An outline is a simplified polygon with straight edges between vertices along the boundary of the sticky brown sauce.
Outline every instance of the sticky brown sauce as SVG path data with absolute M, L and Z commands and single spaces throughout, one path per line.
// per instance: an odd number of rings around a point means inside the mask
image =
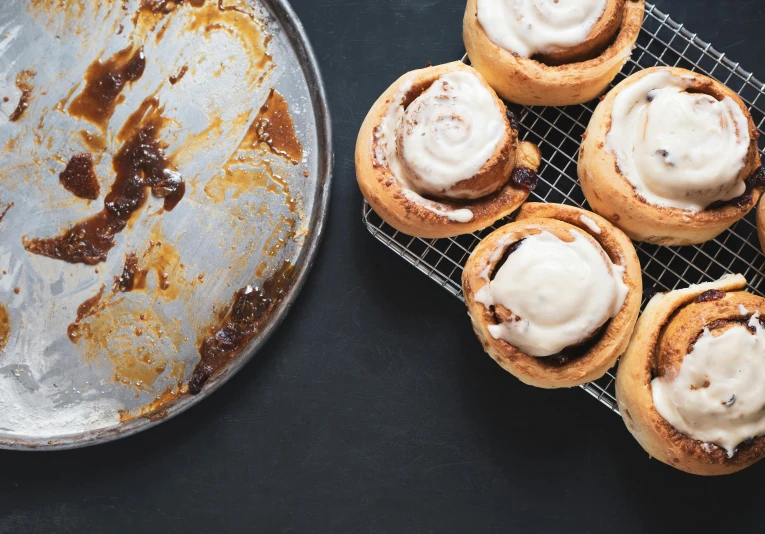
M 165 154 L 166 146 L 158 137 L 166 121 L 156 99 L 148 98 L 128 120 L 117 137 L 125 140 L 120 150 L 113 158 L 115 179 L 110 191 L 106 196 L 104 209 L 99 213 L 77 224 L 57 237 L 41 239 L 24 239 L 24 246 L 29 252 L 73 263 L 97 264 L 106 260 L 108 253 L 115 244 L 114 237 L 125 228 L 131 215 L 145 204 L 148 188 L 155 197 L 164 198 L 164 210 L 171 211 L 185 195 L 185 184 L 183 179 Z
M 86 300 L 78 306 L 76 320 L 68 326 L 67 333 L 69 338 L 73 343 L 77 343 L 81 336 L 81 327 L 83 320 L 96 314 L 104 309 L 102 301 L 105 291 L 105 286 L 102 285 L 98 293 Z
M 303 157 L 302 145 L 296 133 L 294 122 L 290 113 L 288 104 L 282 95 L 273 88 L 266 101 L 260 110 L 258 115 L 250 126 L 242 144 L 254 147 L 259 143 L 266 144 L 272 153 L 286 158 L 296 165 L 302 161 Z
M 303 158 L 302 145 L 297 135 L 287 102 L 280 93 L 272 89 L 265 103 L 249 126 L 244 138 L 230 159 L 224 166 L 221 172 L 209 180 L 204 189 L 206 196 L 218 204 L 225 200 L 227 192 L 231 192 L 231 199 L 235 200 L 244 193 L 258 187 L 262 187 L 273 193 L 283 192 L 290 211 L 294 212 L 296 207 L 285 180 L 279 177 L 269 162 L 259 162 L 250 156 L 248 152 L 266 150 L 295 164 L 299 164 Z
M 147 290 L 147 277 L 150 272 L 155 271 L 157 296 L 166 301 L 173 300 L 179 296 L 184 285 L 194 286 L 190 283 L 186 284 L 186 280 L 180 277 L 178 270 L 181 265 L 179 252 L 168 243 L 157 240 L 151 240 L 148 249 L 139 257 L 135 252 L 127 253 L 121 274 L 115 276 L 113 288 L 115 292 L 119 291 L 123 293 Z
M 79 198 L 90 200 L 94 200 L 98 198 L 100 191 L 100 185 L 94 169 L 94 164 L 92 154 L 82 153 L 73 155 L 68 162 L 64 171 L 59 174 L 59 179 L 64 188 Z
M 177 84 L 184 76 L 188 70 L 188 66 L 187 65 L 183 65 L 179 71 L 175 74 L 170 76 L 169 78 L 169 82 L 173 85 Z
M 11 208 L 15 205 L 14 202 L 12 202 L 4 206 L 0 212 L 0 222 L 2 222 L 5 216 Z
M 142 46 L 136 49 L 132 46 L 118 52 L 103 62 L 97 60 L 88 67 L 85 74 L 85 88 L 72 102 L 68 108 L 68 114 L 86 120 L 97 126 L 104 131 L 117 106 L 121 101 L 122 92 L 127 85 L 141 78 L 145 68 L 146 60 Z
M 108 358 L 114 369 L 114 381 L 148 392 L 158 376 L 174 378 L 175 384 L 156 396 L 154 401 L 137 410 L 120 414 L 122 421 L 139 416 L 162 418 L 166 413 L 164 406 L 186 392 L 198 393 L 210 377 L 262 330 L 269 316 L 290 286 L 293 268 L 287 261 L 258 288 L 241 288 L 199 346 L 200 359 L 187 386 L 184 382 L 183 361 L 173 361 L 183 341 L 180 321 L 163 316 L 161 307 L 154 310 L 139 309 L 125 293 L 153 290 L 171 300 L 181 288 L 176 272 L 184 270 L 176 250 L 167 243 L 153 239 L 144 253 L 129 253 L 109 292 L 105 286 L 78 307 L 76 317 L 66 331 L 71 341 L 81 346 L 86 359 Z M 126 228 L 151 194 L 164 200 L 164 211 L 171 211 L 185 195 L 185 183 L 175 167 L 160 136 L 167 122 L 156 98 L 147 98 L 120 130 L 115 139 L 120 148 L 113 158 L 114 182 L 105 196 L 103 211 L 76 223 L 53 239 L 24 239 L 24 247 L 30 252 L 73 263 L 97 264 L 105 260 L 115 243 L 115 236 Z M 125 101 L 125 89 L 142 77 L 147 63 L 143 49 L 132 45 L 106 59 L 93 62 L 86 71 L 83 84 L 77 86 L 54 108 L 91 123 L 101 132 L 79 131 L 86 152 L 97 155 L 109 149 L 104 133 L 117 106 Z M 141 0 L 136 16 L 134 38 L 184 5 L 197 8 L 186 31 L 225 30 L 243 41 L 252 60 L 247 72 L 258 72 L 260 84 L 274 66 L 266 48 L 270 40 L 263 23 L 252 13 L 233 5 L 224 5 L 224 0 Z M 273 154 L 297 166 L 303 159 L 303 150 L 285 99 L 277 92 L 272 90 L 238 150 Z M 86 179 L 94 158 L 85 153 L 73 155 L 59 179 L 69 191 L 87 198 L 95 196 Z M 285 181 L 268 165 L 256 173 L 233 176 L 232 181 L 252 187 L 254 182 L 274 193 L 284 193 L 291 211 L 296 207 Z M 294 234 L 295 220 L 283 217 L 265 244 L 272 255 Z M 187 64 L 167 79 L 176 85 L 188 71 Z M 193 285 L 204 283 L 204 273 L 195 276 Z M 156 289 L 152 282 L 152 270 L 156 275 Z
M 188 384 L 189 393 L 198 394 L 204 385 L 215 372 L 227 364 L 237 353 L 239 349 L 247 345 L 249 341 L 259 334 L 271 312 L 280 301 L 289 287 L 292 279 L 293 267 L 291 263 L 285 261 L 275 273 L 263 282 L 262 288 L 254 288 L 250 286 L 241 289 L 236 292 L 226 314 L 217 325 L 211 328 L 211 333 L 201 342 L 199 351 L 201 358 L 194 370 Z
M 105 152 L 108 146 L 106 139 L 103 135 L 93 133 L 87 130 L 81 130 L 79 133 L 80 138 L 88 149 L 92 152 L 98 153 Z
M 153 401 L 133 411 L 119 410 L 120 422 L 124 423 L 140 417 L 145 417 L 152 421 L 164 418 L 167 414 L 168 409 L 167 405 L 176 399 L 188 392 L 188 387 L 183 383 L 183 379 L 185 371 L 185 361 L 177 360 L 171 363 L 170 379 L 176 383 L 169 386 L 155 397 Z
M 16 80 L 16 86 L 21 92 L 19 101 L 13 113 L 9 117 L 10 122 L 17 122 L 22 116 L 29 106 L 29 105 L 34 87 L 31 82 L 36 74 L 36 71 L 24 70 L 17 75 Z
M 10 316 L 7 310 L 3 304 L 0 304 L 0 353 L 3 351 L 8 342 L 10 335 L 11 326 L 10 321 Z
M 144 391 L 151 391 L 152 384 L 163 374 L 184 341 L 180 321 L 139 306 L 146 306 L 127 301 L 121 294 L 116 282 L 109 294 L 103 285 L 98 293 L 78 306 L 76 320 L 68 326 L 67 334 L 71 342 L 81 347 L 85 359 L 92 362 L 108 361 L 111 365 L 114 383 Z

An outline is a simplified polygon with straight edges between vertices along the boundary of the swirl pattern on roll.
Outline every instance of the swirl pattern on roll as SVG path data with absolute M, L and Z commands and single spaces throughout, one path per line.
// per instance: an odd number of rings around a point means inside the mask
M 585 232 L 571 226 L 564 231 L 563 239 L 547 231 L 531 234 L 521 240 L 489 281 L 476 295 L 476 301 L 495 309 L 495 315 L 502 319 L 501 323 L 487 326 L 494 338 L 504 340 L 531 356 L 544 357 L 559 353 L 568 347 L 580 344 L 592 336 L 622 308 L 628 289 L 623 280 L 624 268 L 613 263 L 598 243 Z
M 765 411 L 765 391 L 762 387 L 765 378 L 765 298 L 743 291 L 747 281 L 740 275 L 728 275 L 719 280 L 657 295 L 647 305 L 617 372 L 617 397 L 620 411 L 629 429 L 649 454 L 668 464 L 688 472 L 707 475 L 732 473 L 765 457 Z
M 493 156 L 504 132 L 504 115 L 495 102 L 493 96 L 474 75 L 460 70 L 443 75 L 407 107 L 397 129 L 397 147 L 404 169 L 404 174 L 412 188 L 420 193 L 438 196 L 453 196 L 464 198 L 477 198 L 493 192 L 500 187 L 502 183 L 492 183 L 482 189 L 468 189 L 455 194 L 448 193 L 455 185 L 478 174 Z
M 398 231 L 411 236 L 428 238 L 450 237 L 483 229 L 513 212 L 525 201 L 536 186 L 541 154 L 536 144 L 518 139 L 519 123 L 477 70 L 458 61 L 406 72 L 380 96 L 370 109 L 359 130 L 355 152 L 356 177 L 362 194 L 379 216 Z
M 598 215 L 575 207 L 549 203 L 527 203 L 518 211 L 515 220 L 486 236 L 472 252 L 463 271 L 463 292 L 475 332 L 487 353 L 502 367 L 525 383 L 544 388 L 572 387 L 600 378 L 612 367 L 626 346 L 639 312 L 642 288 L 639 260 L 631 242 L 623 233 Z
M 552 49 L 570 47 L 583 43 L 596 23 L 606 10 L 607 0 L 477 0 L 477 8 L 478 20 L 490 39 L 500 47 L 524 57 L 530 57 L 536 54 L 548 52 Z
M 611 127 L 606 139 L 606 149 L 614 154 L 620 171 L 638 194 L 651 204 L 697 212 L 703 210 L 716 201 L 727 201 L 745 194 L 746 186 L 741 173 L 745 166 L 750 144 L 748 121 L 737 102 L 727 96 L 719 100 L 713 96 L 696 91 L 689 91 L 691 79 L 674 75 L 667 70 L 657 70 L 626 87 L 615 97 L 611 114 Z

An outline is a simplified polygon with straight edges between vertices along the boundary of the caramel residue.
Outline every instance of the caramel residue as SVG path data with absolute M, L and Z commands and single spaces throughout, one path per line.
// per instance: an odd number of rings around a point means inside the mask
M 167 405 L 188 392 L 188 387 L 182 383 L 185 370 L 185 362 L 181 360 L 173 360 L 169 378 L 176 383 L 169 386 L 155 397 L 152 401 L 136 410 L 131 411 L 119 410 L 120 422 L 124 423 L 140 417 L 145 417 L 152 421 L 155 421 L 163 418 L 167 415 L 168 409 Z
M 4 207 L 0 213 L 0 221 L 1 223 L 5 216 L 8 212 L 15 204 L 14 202 L 11 202 Z
M 36 71 L 25 70 L 16 75 L 16 86 L 21 92 L 18 104 L 13 113 L 9 117 L 9 119 L 12 123 L 18 121 L 29 106 L 29 104 L 34 87 L 31 82 L 36 74 Z
M 145 286 L 146 270 L 140 268 L 138 264 L 138 259 L 135 252 L 131 252 L 126 257 L 122 273 L 114 278 L 115 289 L 124 292 L 129 292 L 135 289 L 143 289 Z
M 260 333 L 271 313 L 284 296 L 292 281 L 293 265 L 286 260 L 269 278 L 265 279 L 261 288 L 248 286 L 237 291 L 225 314 L 211 330 L 210 334 L 201 342 L 199 350 L 201 357 L 193 372 L 188 384 L 189 393 L 198 394 L 212 375 L 231 361 L 239 351 Z
M 274 89 L 271 89 L 269 96 L 251 125 L 242 143 L 254 147 L 259 143 L 265 143 L 272 153 L 286 158 L 296 165 L 303 160 L 303 149 L 295 129 L 294 122 L 290 113 L 288 104 L 282 95 Z
M 155 315 L 151 310 L 136 307 L 135 303 L 128 301 L 115 288 L 105 297 L 105 287 L 101 286 L 99 293 L 84 302 L 78 309 L 76 320 L 70 325 L 67 332 L 70 340 L 82 348 L 83 355 L 89 362 L 103 361 L 106 357 L 112 366 L 114 382 L 143 391 L 151 391 L 151 386 L 166 369 L 173 355 L 177 354 L 182 343 L 186 341 L 182 336 L 180 320 Z M 140 345 L 133 339 L 137 336 L 141 336 Z
M 266 34 L 266 26 L 255 15 L 251 10 L 235 5 L 224 5 L 224 0 L 217 0 L 217 3 L 213 1 L 207 3 L 194 12 L 192 21 L 188 27 L 188 31 L 194 31 L 206 36 L 216 30 L 226 31 L 236 38 L 240 40 L 251 57 L 251 63 L 247 70 L 261 71 L 260 80 L 264 79 L 266 74 L 273 66 L 273 58 L 266 50 L 273 36 Z
M 85 145 L 93 152 L 100 153 L 105 152 L 108 146 L 106 138 L 103 135 L 91 133 L 90 131 L 86 130 L 80 130 L 79 135 Z
M 115 173 L 115 180 L 104 202 L 104 210 L 76 224 L 71 228 L 54 238 L 34 239 L 24 238 L 24 246 L 30 252 L 73 263 L 98 264 L 106 259 L 109 251 L 115 244 L 114 237 L 126 227 L 131 216 L 145 204 L 148 188 L 155 197 L 163 198 L 165 211 L 171 211 L 185 195 L 185 182 L 165 153 L 167 145 L 159 139 L 159 133 L 166 122 L 156 98 L 146 99 L 137 112 L 132 114 L 116 137 L 124 142 L 112 162 Z
M 180 81 L 184 76 L 188 70 L 188 65 L 183 65 L 179 71 L 175 74 L 170 76 L 169 78 L 169 82 L 173 85 L 174 85 Z
M 272 89 L 265 103 L 249 126 L 244 138 L 222 170 L 208 181 L 204 189 L 206 196 L 217 203 L 223 202 L 229 190 L 234 200 L 251 189 L 257 187 L 263 187 L 274 193 L 281 191 L 285 194 L 287 204 L 291 212 L 296 211 L 295 201 L 291 196 L 287 183 L 274 170 L 269 161 L 257 161 L 250 152 L 264 150 L 287 159 L 297 165 L 303 158 L 302 146 L 297 136 L 287 103 L 279 93 Z
M 105 287 L 103 284 L 98 293 L 85 301 L 78 307 L 75 321 L 68 326 L 67 333 L 69 338 L 72 343 L 78 343 L 80 338 L 81 324 L 83 320 L 94 315 L 104 307 L 101 300 L 105 292 Z
M 114 278 L 113 290 L 121 292 L 142 291 L 147 289 L 147 277 L 150 271 L 154 271 L 156 279 L 157 296 L 166 301 L 171 301 L 178 297 L 181 292 L 183 281 L 177 273 L 177 269 L 181 266 L 179 253 L 173 246 L 166 242 L 151 239 L 149 247 L 140 258 L 134 251 L 126 255 L 122 273 Z
M 98 198 L 100 191 L 100 185 L 94 170 L 93 158 L 90 154 L 84 153 L 73 155 L 68 162 L 64 171 L 59 174 L 59 179 L 63 187 L 79 198 L 90 200 L 94 200 Z
M 69 115 L 89 121 L 104 131 L 116 108 L 121 101 L 120 97 L 125 86 L 141 78 L 144 72 L 146 60 L 142 46 L 137 49 L 131 46 L 118 52 L 104 62 L 97 60 L 88 67 L 85 74 L 86 85 L 82 92 L 72 101 L 68 108 Z
M 10 320 L 10 316 L 7 310 L 4 305 L 0 302 L 0 352 L 2 352 L 7 344 L 10 336 L 11 324 Z
M 259 187 L 266 188 L 268 185 L 268 177 L 264 171 L 260 169 L 246 168 L 237 168 L 227 164 L 220 173 L 212 177 L 205 186 L 204 189 L 205 195 L 216 203 L 221 203 L 225 200 L 227 191 L 231 191 L 233 201 L 238 198 L 243 194 L 255 188 Z

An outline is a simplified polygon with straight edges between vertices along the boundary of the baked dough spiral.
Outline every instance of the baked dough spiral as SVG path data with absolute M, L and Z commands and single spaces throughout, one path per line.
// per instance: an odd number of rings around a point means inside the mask
M 463 22 L 463 39 L 472 64 L 504 99 L 524 105 L 562 106 L 586 102 L 602 94 L 630 56 L 641 28 L 645 4 L 642 0 L 468 0 Z
M 728 474 L 742 469 L 765 457 L 765 389 L 761 386 L 765 380 L 765 299 L 743 291 L 747 283 L 742 275 L 729 275 L 719 280 L 657 295 L 647 304 L 617 371 L 616 388 L 619 409 L 630 432 L 652 457 L 686 472 L 702 475 Z
M 358 184 L 364 196 L 376 212 L 389 224 L 405 234 L 426 238 L 449 237 L 479 230 L 510 214 L 522 204 L 536 185 L 536 171 L 541 161 L 539 149 L 531 143 L 518 141 L 518 123 L 478 72 L 459 61 L 407 73 L 392 85 L 373 106 L 361 127 L 356 146 L 356 171 Z
M 502 367 L 525 383 L 544 388 L 572 387 L 600 378 L 612 367 L 625 348 L 639 313 L 642 285 L 639 261 L 632 243 L 622 232 L 597 215 L 578 208 L 556 204 L 528 203 L 520 209 L 514 221 L 496 230 L 480 242 L 467 261 L 462 278 L 464 296 L 475 332 L 487 353 Z
M 758 133 L 746 106 L 734 92 L 711 78 L 679 68 L 658 67 L 640 71 L 621 82 L 599 103 L 586 130 L 579 155 L 578 174 L 583 191 L 593 210 L 613 222 L 635 240 L 662 245 L 682 245 L 697 244 L 714 238 L 747 213 L 756 203 L 762 190 L 761 164 L 757 146 Z

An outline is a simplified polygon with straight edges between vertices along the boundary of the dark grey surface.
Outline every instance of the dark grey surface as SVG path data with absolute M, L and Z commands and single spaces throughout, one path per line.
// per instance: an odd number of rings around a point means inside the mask
M 464 0 L 293 0 L 293 6 L 305 24 L 322 67 L 334 117 L 337 168 L 327 237 L 308 283 L 284 324 L 254 361 L 207 401 L 157 428 L 118 442 L 84 450 L 47 453 L 1 452 L 0 531 L 79 532 L 203 531 L 286 532 L 643 532 L 708 530 L 762 532 L 761 508 L 765 463 L 728 478 L 706 479 L 684 475 L 647 458 L 618 418 L 580 391 L 540 391 L 521 385 L 483 354 L 460 303 L 372 239 L 360 223 L 360 199 L 353 172 L 353 147 L 358 128 L 371 103 L 396 77 L 410 68 L 457 59 L 462 53 L 460 25 Z M 765 4 L 751 1 L 661 0 L 656 5 L 764 79 Z

